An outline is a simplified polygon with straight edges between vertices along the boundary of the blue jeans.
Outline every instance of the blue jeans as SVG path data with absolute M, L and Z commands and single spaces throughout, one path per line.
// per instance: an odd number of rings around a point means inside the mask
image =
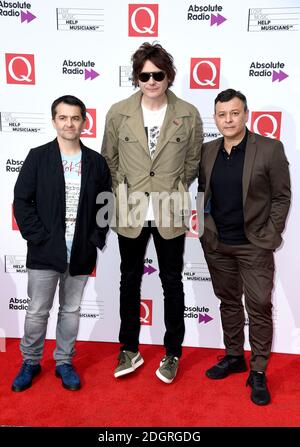
M 59 281 L 59 309 L 56 330 L 56 348 L 54 352 L 54 356 L 57 366 L 64 363 L 71 363 L 75 352 L 74 347 L 78 332 L 79 327 L 80 309 L 80 305 L 85 285 L 88 279 L 88 275 L 70 276 L 68 268 L 64 274 L 51 270 L 42 270 L 28 269 L 28 295 L 30 300 L 25 319 L 24 335 L 21 341 L 20 346 L 24 361 L 33 364 L 37 364 L 42 357 L 49 315 L 52 306 L 57 285 Z

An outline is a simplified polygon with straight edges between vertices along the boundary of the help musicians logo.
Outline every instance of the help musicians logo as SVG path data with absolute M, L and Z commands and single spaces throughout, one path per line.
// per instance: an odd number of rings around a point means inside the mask
M 119 86 L 122 87 L 132 87 L 132 70 L 131 66 L 119 66 Z
M 192 263 L 191 262 L 185 263 L 183 271 L 183 275 L 182 277 L 183 281 L 194 281 L 211 282 L 211 279 L 209 271 L 206 263 L 204 259 L 202 262 Z
M 27 272 L 26 263 L 26 256 L 24 255 L 5 255 L 5 273 L 25 273 Z
M 276 7 L 270 8 L 253 8 L 249 9 L 248 16 L 248 26 L 247 28 L 248 32 L 276 32 L 295 31 L 299 31 L 300 6 L 292 7 L 284 7 L 284 2 L 277 9 Z
M 104 32 L 104 9 L 80 8 L 57 8 L 56 13 L 57 29 L 58 31 L 79 32 Z
M 9 18 L 13 17 L 19 19 L 21 23 L 27 23 L 27 24 L 33 21 L 33 20 L 37 18 L 31 11 L 29 11 L 31 8 L 31 3 L 25 2 L 19 2 L 21 1 L 14 2 L 0 1 L 0 17 L 5 17 Z
M 45 133 L 46 127 L 46 121 L 44 113 L 27 112 L 20 112 L 6 111 L 4 112 L 0 112 L 0 131 L 7 133 L 25 133 L 40 134 Z
M 204 135 L 205 142 L 218 138 L 222 136 L 218 129 L 217 128 L 213 117 L 206 116 L 202 116 L 203 128 L 203 137 Z

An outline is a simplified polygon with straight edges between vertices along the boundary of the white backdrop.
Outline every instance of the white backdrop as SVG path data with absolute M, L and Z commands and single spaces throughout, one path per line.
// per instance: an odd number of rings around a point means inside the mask
M 275 331 L 273 349 L 277 352 L 300 353 L 300 314 L 298 281 L 300 274 L 299 244 L 300 188 L 300 155 L 299 104 L 300 67 L 298 54 L 300 18 L 300 0 L 259 0 L 204 2 L 192 2 L 185 0 L 136 1 L 112 0 L 68 0 L 44 1 L 34 0 L 30 2 L 0 1 L 0 23 L 1 43 L 0 66 L 0 157 L 1 212 L 0 277 L 1 284 L 0 337 L 18 337 L 22 335 L 27 299 L 26 244 L 16 227 L 12 214 L 13 189 L 20 167 L 30 148 L 38 146 L 56 137 L 51 125 L 50 107 L 53 100 L 64 94 L 74 94 L 83 100 L 89 110 L 89 118 L 83 140 L 86 145 L 98 151 L 101 146 L 105 115 L 111 104 L 134 93 L 129 77 L 130 57 L 142 42 L 158 40 L 174 57 L 178 73 L 172 91 L 197 106 L 203 119 L 206 140 L 217 137 L 218 132 L 213 123 L 213 100 L 220 91 L 230 87 L 241 90 L 247 97 L 250 111 L 249 129 L 283 141 L 290 164 L 293 199 L 282 246 L 276 253 L 276 278 L 273 298 Z M 119 255 L 116 235 L 110 232 L 106 249 L 99 257 L 95 275 L 89 279 L 82 304 L 79 340 L 117 341 L 119 325 Z M 193 230 L 187 236 L 183 277 L 186 297 L 186 346 L 223 347 L 218 302 L 214 295 L 199 242 Z M 162 344 L 163 335 L 163 301 L 154 246 L 151 241 L 146 255 L 142 289 L 141 319 L 142 325 L 140 341 L 144 343 Z M 57 299 L 49 321 L 47 338 L 55 338 Z M 0 350 L 4 350 L 3 339 Z

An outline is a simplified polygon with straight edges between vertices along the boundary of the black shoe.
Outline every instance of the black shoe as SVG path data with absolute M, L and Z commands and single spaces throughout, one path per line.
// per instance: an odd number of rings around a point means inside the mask
M 206 376 L 211 379 L 222 379 L 228 376 L 229 374 L 243 372 L 247 371 L 247 368 L 244 357 L 243 355 L 239 356 L 226 355 L 222 360 L 212 367 L 206 371 Z
M 264 372 L 261 372 L 251 371 L 246 383 L 246 387 L 248 385 L 252 387 L 251 396 L 251 401 L 257 405 L 267 405 L 270 401 L 271 400 L 269 391 L 267 387 L 266 381 L 266 377 Z

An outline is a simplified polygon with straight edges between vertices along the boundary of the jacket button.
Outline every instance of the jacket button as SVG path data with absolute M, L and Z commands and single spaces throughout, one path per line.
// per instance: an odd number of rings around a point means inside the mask
M 125 141 L 128 142 L 129 140 L 129 138 L 127 137 L 125 137 Z
M 145 194 L 148 198 L 149 195 L 149 192 L 145 192 Z
M 151 178 L 152 177 L 156 174 L 152 171 L 150 173 Z
M 175 141 L 180 142 L 180 138 L 179 137 L 175 139 L 177 140 Z

